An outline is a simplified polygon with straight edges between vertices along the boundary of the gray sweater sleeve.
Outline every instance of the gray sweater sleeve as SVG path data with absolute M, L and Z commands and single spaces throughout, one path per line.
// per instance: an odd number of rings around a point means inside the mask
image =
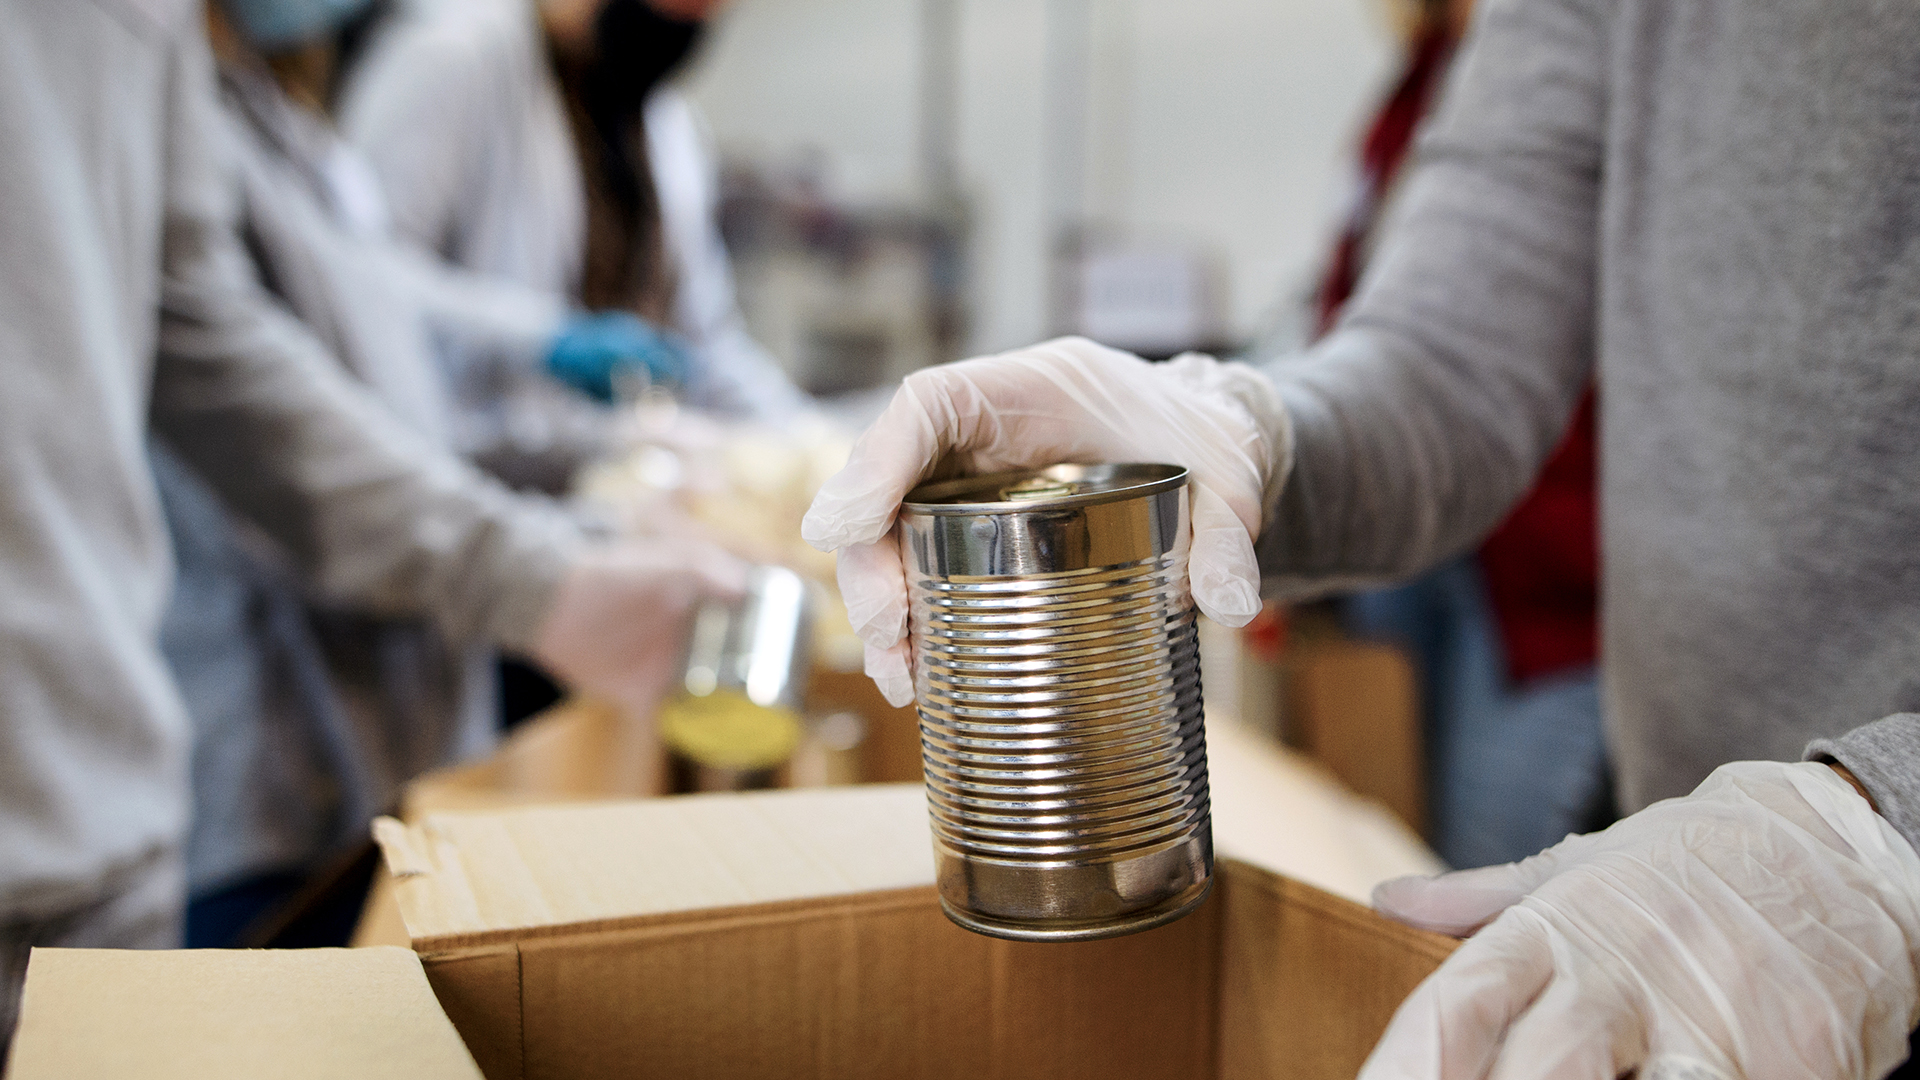
M 1880 813 L 1916 850 L 1920 850 L 1920 714 L 1902 712 L 1865 725 L 1837 738 L 1815 740 L 1806 747 L 1805 759 L 1837 762 L 1847 768 L 1868 791 Z
M 517 498 L 408 429 L 354 384 L 311 336 L 260 288 L 235 230 L 234 190 L 212 134 L 217 108 L 210 63 L 202 48 L 188 48 L 175 75 L 164 213 L 159 351 L 151 402 L 153 425 L 236 507 L 290 548 L 323 593 L 392 614 L 430 614 L 453 640 L 487 639 L 511 647 L 528 647 L 580 536 L 559 509 Z
M 1485 4 L 1371 267 L 1337 331 L 1307 353 L 1269 368 L 1289 411 L 1297 441 L 1293 471 L 1260 549 L 1269 591 L 1287 598 L 1408 576 L 1479 541 L 1524 493 L 1566 426 L 1592 369 L 1596 241 L 1604 99 L 1604 16 L 1600 0 L 1497 0 Z

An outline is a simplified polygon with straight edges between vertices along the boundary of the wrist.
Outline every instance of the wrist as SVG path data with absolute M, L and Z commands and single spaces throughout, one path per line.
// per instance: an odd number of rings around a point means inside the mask
M 1823 762 L 1852 787 L 1868 804 L 1877 813 L 1879 809 L 1873 797 L 1859 779 L 1845 766 L 1835 761 L 1829 760 Z

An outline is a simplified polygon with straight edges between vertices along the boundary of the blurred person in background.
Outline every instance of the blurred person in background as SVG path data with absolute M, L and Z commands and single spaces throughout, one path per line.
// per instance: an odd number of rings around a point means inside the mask
M 703 545 L 597 544 L 557 508 L 511 495 L 396 418 L 261 285 L 238 228 L 239 181 L 223 154 L 219 100 L 199 5 L 175 0 L 25 0 L 0 6 L 0 365 L 8 390 L 0 398 L 0 846 L 0 1031 L 11 1030 L 27 956 L 34 946 L 167 947 L 181 942 L 193 727 L 157 641 L 172 576 L 172 554 L 148 450 L 151 431 L 229 507 L 271 538 L 315 594 L 391 617 L 430 617 L 449 643 L 485 642 L 534 655 L 572 683 L 643 711 L 666 689 L 688 611 L 702 596 L 741 588 L 739 564 Z
M 685 402 L 722 414 L 780 423 L 808 409 L 808 400 L 746 331 L 717 221 L 717 177 L 700 119 L 671 82 L 695 50 L 718 0 L 394 0 L 370 22 L 359 54 L 344 74 L 338 101 L 343 131 L 364 150 L 382 181 L 398 233 L 462 267 L 575 299 L 587 308 L 627 312 L 673 334 L 688 347 Z
M 391 806 L 400 784 L 421 771 L 486 751 L 500 728 L 493 650 L 475 642 L 455 650 L 424 620 L 379 619 L 314 597 L 272 542 L 224 506 L 207 481 L 156 440 L 153 466 L 176 552 L 177 574 L 160 639 L 195 726 L 193 829 L 188 843 L 189 947 L 226 945 L 340 854 L 365 844 L 370 817 Z M 220 112 L 213 132 L 238 181 L 240 227 L 260 280 L 345 369 L 411 429 L 445 447 L 454 437 L 449 385 L 466 381 L 460 369 L 491 366 L 531 372 L 577 333 L 564 298 L 459 270 L 393 240 L 377 180 L 363 160 L 335 134 L 324 114 L 334 41 L 368 5 L 364 0 L 222 0 L 206 10 L 219 69 Z M 647 362 L 649 334 L 637 320 L 638 337 L 623 344 L 602 333 L 604 366 Z
M 1455 557 L 1407 584 L 1352 595 L 1341 604 L 1349 630 L 1363 637 L 1385 639 L 1408 649 L 1419 671 L 1427 761 L 1430 841 L 1440 856 L 1456 869 L 1516 861 L 1567 836 L 1605 826 L 1614 816 L 1601 719 L 1597 662 L 1598 569 L 1595 458 L 1595 397 L 1590 389 L 1531 489 L 1474 552 Z M 1312 301 L 1316 338 L 1332 332 L 1361 278 L 1401 188 L 1417 133 L 1437 102 L 1474 0 L 1417 0 L 1405 10 L 1406 48 L 1402 72 L 1364 132 L 1349 210 Z
M 893 526 L 901 497 L 926 478 L 1086 461 L 1169 461 L 1190 469 L 1189 587 L 1200 610 L 1231 627 L 1258 615 L 1263 590 L 1290 599 L 1406 579 L 1482 542 L 1530 488 L 1595 381 L 1606 408 L 1599 434 L 1607 746 L 1624 819 L 1514 863 L 1383 883 L 1374 905 L 1403 922 L 1468 938 L 1399 1008 L 1362 1078 L 1882 1078 L 1906 1058 L 1920 1007 L 1920 571 L 1911 537 L 1920 529 L 1920 225 L 1914 118 L 1920 111 L 1920 8 L 1844 0 L 1484 0 L 1387 228 L 1337 326 L 1303 355 L 1259 369 L 1192 354 L 1158 365 L 1075 338 L 914 373 L 811 506 L 803 535 L 838 554 L 841 588 L 875 680 L 895 703 L 914 696 L 905 571 Z

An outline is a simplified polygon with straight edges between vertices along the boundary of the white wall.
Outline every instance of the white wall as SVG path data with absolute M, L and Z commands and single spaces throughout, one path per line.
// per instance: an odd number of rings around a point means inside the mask
M 1081 203 L 1096 221 L 1144 241 L 1200 245 L 1221 255 L 1228 270 L 1231 328 L 1246 336 L 1282 298 L 1296 296 L 1315 271 L 1345 193 L 1346 167 L 1355 134 L 1393 65 L 1395 47 L 1375 6 L 1361 0 L 1090 0 L 1091 105 L 1086 136 L 1089 170 Z M 840 194 L 852 199 L 912 197 L 918 182 L 917 105 L 919 0 L 738 0 L 722 20 L 691 86 L 724 149 L 785 157 L 811 147 L 823 155 Z M 974 352 L 1011 347 L 1046 334 L 1048 233 L 1045 95 L 1049 4 L 1040 0 L 961 0 L 960 167 L 976 212 L 973 273 Z

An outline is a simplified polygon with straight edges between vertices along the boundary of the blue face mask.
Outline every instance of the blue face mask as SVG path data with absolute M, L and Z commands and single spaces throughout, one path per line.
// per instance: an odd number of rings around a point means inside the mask
M 250 45 L 266 53 L 306 43 L 334 30 L 369 7 L 373 0 L 221 0 L 222 5 Z

